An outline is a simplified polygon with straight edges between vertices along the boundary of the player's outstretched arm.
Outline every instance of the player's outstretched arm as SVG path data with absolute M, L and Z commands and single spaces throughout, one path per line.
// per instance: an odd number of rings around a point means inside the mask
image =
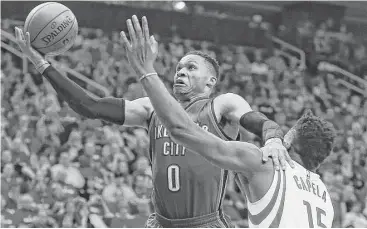
M 16 27 L 15 31 L 18 44 L 22 51 L 30 60 L 34 64 L 36 68 L 51 84 L 61 98 L 66 101 L 73 110 L 79 114 L 92 119 L 100 119 L 118 124 L 124 124 L 130 126 L 138 126 L 147 127 L 147 121 L 152 111 L 149 98 L 143 98 L 132 101 L 125 100 L 121 98 L 115 98 L 111 97 L 99 98 L 92 95 L 70 79 L 59 72 L 53 67 L 36 51 L 30 46 L 29 37 L 29 33 L 24 36 L 23 31 Z
M 149 32 L 146 18 L 144 16 L 142 21 L 144 33 L 143 33 L 138 20 L 134 14 L 133 19 L 133 25 L 130 19 L 127 22 L 131 43 L 127 38 L 124 32 L 121 33 L 124 44 L 127 50 L 127 54 L 132 67 L 140 74 L 144 76 L 139 79 L 150 99 L 156 113 L 163 125 L 167 128 L 170 135 L 174 141 L 180 144 L 204 157 L 214 164 L 223 168 L 241 172 L 251 171 L 260 169 L 261 159 L 261 149 L 252 144 L 241 142 L 227 142 L 206 131 L 193 122 L 191 118 L 182 107 L 170 94 L 154 70 L 153 64 L 157 55 L 158 47 L 157 42 L 152 38 L 147 38 Z
M 237 123 L 249 131 L 262 138 L 266 145 L 262 148 L 263 156 L 263 160 L 267 162 L 268 156 L 272 156 L 276 169 L 279 169 L 279 164 L 285 169 L 285 165 L 287 160 L 293 167 L 293 163 L 286 149 L 282 144 L 282 139 L 284 135 L 279 125 L 273 121 L 269 119 L 263 114 L 261 112 L 253 111 L 247 101 L 240 96 L 232 93 L 226 93 L 228 94 L 223 94 L 215 98 L 214 103 L 214 110 L 219 121 L 223 116 L 235 123 Z
M 56 69 L 49 65 L 42 74 L 51 84 L 61 98 L 66 101 L 73 110 L 79 114 L 92 119 L 100 119 L 122 125 L 147 127 L 147 121 L 151 111 L 149 97 L 142 98 L 131 101 L 120 98 L 109 97 L 99 98 L 89 93 L 67 77 L 59 73 Z

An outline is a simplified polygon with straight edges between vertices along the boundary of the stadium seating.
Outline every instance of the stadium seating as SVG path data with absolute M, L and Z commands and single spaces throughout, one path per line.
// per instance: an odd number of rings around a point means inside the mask
M 148 156 L 148 138 L 146 132 L 136 128 L 126 128 L 94 120 L 87 120 L 72 111 L 64 101 L 60 100 L 47 82 L 30 65 L 28 74 L 21 71 L 21 61 L 2 48 L 1 59 L 2 100 L 1 199 L 1 227 L 143 227 L 146 219 L 153 209 L 149 201 L 152 187 Z M 191 49 L 200 49 L 216 57 L 220 63 L 221 79 L 216 93 L 231 92 L 241 95 L 250 103 L 253 109 L 261 111 L 281 125 L 285 132 L 290 128 L 306 108 L 311 108 L 315 114 L 324 117 L 336 126 L 338 135 L 332 154 L 318 170 L 329 189 L 334 205 L 335 214 L 334 227 L 358 226 L 367 227 L 367 100 L 361 95 L 335 84 L 334 75 L 299 69 L 293 61 L 285 59 L 276 51 L 251 49 L 232 45 L 218 47 L 207 42 L 184 39 L 177 35 L 170 39 L 160 39 L 159 54 L 155 68 L 170 89 L 175 66 L 182 55 Z M 144 96 L 141 86 L 136 81 L 132 70 L 123 54 L 118 33 L 106 34 L 100 29 L 81 28 L 76 44 L 70 51 L 56 60 L 88 77 L 109 90 L 113 96 L 134 99 Z M 224 209 L 239 227 L 248 227 L 246 201 L 231 178 L 228 185 Z M 325 55 L 326 59 L 359 75 L 364 75 L 363 63 L 366 59 L 366 47 L 359 43 L 352 60 L 341 42 L 338 53 Z M 260 146 L 260 140 L 248 132 L 243 138 Z M 13 31 L 12 21 L 2 22 L 2 29 Z M 320 32 L 312 37 L 318 45 Z

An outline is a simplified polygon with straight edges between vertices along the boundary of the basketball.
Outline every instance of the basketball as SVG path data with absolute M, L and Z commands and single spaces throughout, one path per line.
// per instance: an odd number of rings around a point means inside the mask
M 24 27 L 24 32 L 30 32 L 30 40 L 32 47 L 41 53 L 44 54 L 55 56 L 63 53 L 70 49 L 73 45 L 78 32 L 78 24 L 75 16 L 69 8 L 57 2 L 49 2 L 38 5 L 30 12 L 26 19 Z

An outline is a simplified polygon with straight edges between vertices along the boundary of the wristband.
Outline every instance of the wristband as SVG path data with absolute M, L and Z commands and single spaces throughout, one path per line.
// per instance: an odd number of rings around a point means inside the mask
M 44 72 L 46 68 L 50 66 L 49 62 L 45 61 L 47 60 L 42 59 L 42 60 L 35 64 L 34 64 L 37 71 L 41 73 L 42 75 L 43 73 Z
M 282 140 L 279 138 L 272 138 L 268 139 L 265 143 L 265 145 L 269 144 L 270 143 L 276 142 L 282 144 Z
M 284 136 L 283 131 L 282 131 L 280 126 L 276 123 L 273 121 L 269 120 L 265 122 L 264 122 L 263 126 L 263 130 L 262 137 L 263 141 L 265 142 L 270 139 L 274 138 L 278 138 L 282 140 L 283 140 Z
M 269 120 L 263 113 L 255 111 L 251 111 L 243 115 L 240 119 L 240 123 L 242 127 L 260 137 L 262 137 L 263 142 L 265 142 L 270 139 L 275 138 L 283 139 L 284 135 L 279 125 L 273 121 Z
M 269 120 L 263 113 L 255 111 L 250 111 L 241 116 L 240 121 L 240 125 L 252 133 L 260 137 L 262 137 L 263 131 L 263 124 L 267 121 Z
M 139 81 L 140 81 L 147 77 L 154 75 L 159 75 L 155 72 L 151 73 L 145 74 L 144 75 L 140 77 Z

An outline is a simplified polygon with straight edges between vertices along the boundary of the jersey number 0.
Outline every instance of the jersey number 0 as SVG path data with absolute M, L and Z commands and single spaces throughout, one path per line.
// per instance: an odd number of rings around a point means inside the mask
M 168 183 L 168 189 L 173 192 L 176 192 L 180 190 L 180 177 L 179 175 L 180 169 L 178 165 L 171 165 L 167 167 Z

